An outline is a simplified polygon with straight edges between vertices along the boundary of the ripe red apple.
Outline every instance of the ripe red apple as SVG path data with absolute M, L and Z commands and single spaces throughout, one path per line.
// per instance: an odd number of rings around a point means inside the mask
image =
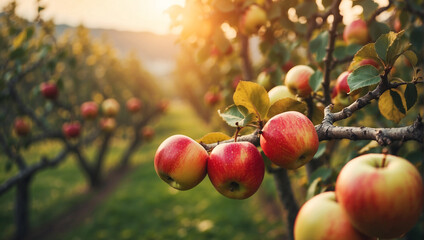
M 209 91 L 204 95 L 204 100 L 207 105 L 213 106 L 217 104 L 221 99 L 221 94 L 219 92 Z
M 310 96 L 312 89 L 309 84 L 309 80 L 314 71 L 311 67 L 304 65 L 297 65 L 289 70 L 286 75 L 285 81 L 285 85 L 289 88 L 290 92 L 303 98 Z
M 223 195 L 229 198 L 236 199 L 244 199 L 249 197 L 257 191 L 261 184 L 264 177 L 265 166 L 261 155 L 255 146 L 248 142 L 235 142 L 233 143 L 226 143 L 217 145 L 212 151 L 207 166 L 208 175 L 215 189 Z
M 79 122 L 68 122 L 63 124 L 62 129 L 63 132 L 67 138 L 75 138 L 79 136 L 80 134 L 80 132 L 81 126 Z
M 313 197 L 304 204 L 299 211 L 295 221 L 294 232 L 294 239 L 300 240 L 358 240 L 372 239 L 364 235 L 356 230 L 351 224 L 347 215 L 343 211 L 336 199 L 335 192 L 324 192 Z
M 366 44 L 369 40 L 369 34 L 367 24 L 364 20 L 360 19 L 359 19 L 352 22 L 344 28 L 343 37 L 344 41 L 348 44 L 358 44 L 362 45 Z
M 295 97 L 289 90 L 286 86 L 282 85 L 272 88 L 268 93 L 268 94 L 270 101 L 270 106 L 279 100 L 280 100 L 284 98 L 291 98 L 295 99 Z
M 256 5 L 251 5 L 244 13 L 240 20 L 240 28 L 243 33 L 247 35 L 249 35 L 257 33 L 257 32 L 261 26 L 265 25 L 267 21 L 267 15 L 265 10 L 264 10 L 260 7 Z
M 297 169 L 310 161 L 318 150 L 319 141 L 317 133 L 313 124 L 305 115 L 295 111 L 289 111 L 274 116 L 265 124 L 260 137 L 260 144 L 266 156 L 275 164 L 281 167 L 289 169 Z
M 375 60 L 371 59 L 363 59 L 359 64 L 359 66 L 370 65 L 374 66 L 377 69 L 381 68 L 380 67 L 380 66 Z
M 80 109 L 82 117 L 85 119 L 93 119 L 97 117 L 98 111 L 98 105 L 96 102 L 90 101 L 89 102 L 85 102 L 81 105 Z
M 137 98 L 134 97 L 127 100 L 126 105 L 128 111 L 132 113 L 135 113 L 141 110 L 142 106 L 142 102 Z
M 153 139 L 155 132 L 153 128 L 149 126 L 145 126 L 142 130 L 142 135 L 144 140 L 149 141 L 151 141 Z
M 58 89 L 55 83 L 51 82 L 43 82 L 42 84 L 41 82 L 40 89 L 42 94 L 46 99 L 50 99 L 53 100 L 57 99 L 58 95 Z
M 350 89 L 347 80 L 350 73 L 349 71 L 344 71 L 346 72 L 341 73 L 337 79 L 336 82 L 336 84 L 332 92 L 332 98 L 334 98 L 338 95 L 341 94 L 345 95 L 349 93 L 350 91 Z
M 30 122 L 23 118 L 16 118 L 14 121 L 14 129 L 15 133 L 19 136 L 25 136 L 30 132 L 31 128 Z
M 198 143 L 189 137 L 181 135 L 175 135 L 168 138 L 164 141 L 161 144 L 158 148 L 155 155 L 154 164 L 156 172 L 160 178 L 174 188 L 181 190 L 187 190 L 193 188 L 203 180 L 206 175 L 207 162 L 209 157 L 207 151 Z
M 400 236 L 410 230 L 418 220 L 423 210 L 424 198 L 424 194 L 422 178 L 416 167 L 406 160 L 398 156 L 381 154 L 366 154 L 353 159 L 343 167 L 336 181 L 336 195 L 338 201 L 348 216 L 353 226 L 366 235 L 381 238 L 395 238 Z
M 109 117 L 111 117 L 116 116 L 119 111 L 120 107 L 119 103 L 114 99 L 113 98 L 109 98 L 109 99 L 104 100 L 102 104 L 102 108 L 103 114 Z
M 100 122 L 100 127 L 102 131 L 109 133 L 115 130 L 117 124 L 115 118 L 109 117 L 105 117 L 107 118 L 101 118 L 99 124 Z

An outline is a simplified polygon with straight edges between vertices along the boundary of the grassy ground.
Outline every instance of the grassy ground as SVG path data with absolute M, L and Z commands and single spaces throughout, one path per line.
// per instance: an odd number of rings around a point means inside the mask
M 264 209 L 260 194 L 246 200 L 230 200 L 220 195 L 213 187 L 207 177 L 199 186 L 191 190 L 182 192 L 174 190 L 158 178 L 154 170 L 153 161 L 155 152 L 159 144 L 167 137 L 174 134 L 184 134 L 196 139 L 208 132 L 208 127 L 201 123 L 185 105 L 173 104 L 168 115 L 162 117 L 155 127 L 156 137 L 154 141 L 141 147 L 134 155 L 132 161 L 135 167 L 134 171 L 125 177 L 117 191 L 112 194 L 101 204 L 97 206 L 92 216 L 82 221 L 80 226 L 58 237 L 58 239 L 274 239 L 281 236 L 283 229 L 280 219 L 271 218 Z M 32 187 L 31 225 L 35 226 L 49 221 L 79 201 L 83 201 L 86 195 L 81 194 L 86 187 L 83 177 L 74 161 L 70 159 L 56 169 L 43 171 L 35 177 Z M 13 190 L 7 194 L 0 197 L 0 238 L 9 235 L 13 232 Z M 108 165 L 112 165 L 122 148 L 118 141 L 109 152 Z M 271 178 L 267 176 L 263 188 L 259 191 L 265 192 L 270 185 Z M 32 151 L 37 152 L 37 148 Z

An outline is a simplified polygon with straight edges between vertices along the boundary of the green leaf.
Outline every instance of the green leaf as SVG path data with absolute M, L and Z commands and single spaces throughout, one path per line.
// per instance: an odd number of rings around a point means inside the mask
M 221 113 L 220 109 L 219 111 L 218 109 L 218 113 L 221 117 L 229 126 L 234 127 L 243 127 L 252 122 L 253 118 L 254 118 L 254 114 L 250 113 L 248 113 L 248 111 L 245 107 L 241 106 L 231 105 L 231 106 L 227 108 Z
M 313 172 L 310 177 L 309 182 L 312 183 L 315 179 L 320 178 L 324 181 L 328 180 L 329 176 L 330 178 L 332 174 L 332 169 L 324 166 L 323 166 L 321 167 L 320 167 Z
M 307 111 L 307 107 L 305 103 L 303 102 L 298 101 L 294 99 L 288 97 L 279 100 L 273 104 L 270 108 L 268 112 L 268 118 L 271 118 L 276 115 L 284 112 L 291 111 L 297 111 L 303 114 Z
M 392 95 L 390 91 L 385 91 L 380 97 L 378 102 L 378 106 L 381 114 L 387 119 L 392 121 L 396 123 L 399 123 L 405 116 L 405 114 L 401 112 L 397 106 L 395 104 Z M 396 91 L 401 99 L 403 107 L 405 105 L 407 105 L 403 102 L 405 101 L 401 94 L 399 90 L 395 89 L 391 91 Z
M 316 54 L 316 60 L 319 62 L 321 62 L 324 58 L 326 54 L 326 48 L 328 44 L 329 36 L 328 32 L 326 31 L 324 31 L 315 38 L 310 42 L 309 47 L 310 51 L 314 54 Z
M 380 82 L 380 78 L 379 71 L 374 67 L 370 65 L 365 65 L 356 69 L 349 75 L 348 80 L 348 84 L 350 89 L 350 93 L 358 89 L 376 84 Z
M 382 66 L 382 63 L 376 51 L 374 43 L 369 43 L 361 48 L 354 56 L 354 57 L 349 67 L 350 72 L 351 71 L 361 66 L 361 62 L 364 60 L 368 59 L 372 59 L 373 60 L 381 66 Z
M 376 40 L 375 44 L 375 48 L 378 55 L 386 64 L 387 62 L 387 51 L 389 47 L 393 42 L 396 38 L 396 33 L 392 32 L 389 32 L 389 33 L 382 35 Z
M 398 57 L 408 50 L 411 45 L 407 39 L 403 35 L 403 31 L 397 34 L 396 38 L 393 42 L 389 47 L 387 51 L 387 62 L 392 66 L 393 66 Z
M 420 52 L 424 47 L 424 29 L 421 24 L 420 26 L 413 27 L 410 33 L 410 41 L 411 43 L 417 51 L 418 52 Z
M 406 114 L 406 111 L 403 105 L 401 97 L 398 92 L 391 90 L 389 91 L 391 96 L 393 100 L 394 105 L 396 106 L 401 113 Z
M 231 139 L 231 137 L 221 132 L 211 132 L 213 133 L 209 133 L 202 137 L 201 139 L 197 140 L 197 142 L 201 142 L 205 144 L 208 144 L 220 142 Z
M 306 201 L 310 199 L 321 192 L 320 187 L 321 182 L 322 184 L 322 179 L 319 177 L 315 179 L 310 184 L 307 190 L 306 197 Z
M 314 92 L 315 92 L 320 88 L 322 80 L 323 80 L 323 74 L 320 70 L 316 70 L 311 76 L 309 80 L 309 84 Z
M 249 113 L 252 113 L 263 119 L 266 117 L 268 110 L 270 106 L 268 94 L 264 87 L 256 83 L 245 81 L 240 81 L 233 96 L 233 100 L 236 106 L 243 106 L 247 109 Z
M 370 18 L 375 11 L 378 7 L 378 4 L 372 0 L 355 0 L 357 1 L 353 1 L 353 6 L 358 5 L 362 6 L 363 10 L 363 14 L 365 18 L 366 19 Z
M 412 66 L 416 66 L 416 65 L 418 61 L 417 55 L 412 51 L 410 50 L 408 50 L 403 53 L 403 54 L 409 61 Z
M 372 21 L 369 26 L 369 33 L 372 41 L 376 41 L 381 35 L 386 34 L 390 32 L 390 27 L 386 24 L 380 22 L 374 21 Z
M 327 144 L 326 142 L 322 142 L 321 144 L 320 142 L 318 149 L 313 158 L 313 159 L 317 159 L 321 157 L 325 152 L 326 148 L 326 144 Z
M 412 83 L 408 83 L 404 92 L 404 96 L 405 96 L 407 110 L 411 109 L 413 107 L 417 100 L 417 96 L 418 97 L 416 85 Z

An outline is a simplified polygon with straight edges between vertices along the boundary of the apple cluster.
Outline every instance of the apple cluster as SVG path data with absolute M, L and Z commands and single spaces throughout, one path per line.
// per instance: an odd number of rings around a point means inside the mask
M 382 154 L 365 154 L 352 160 L 343 167 L 337 179 L 335 191 L 322 193 L 312 198 L 303 205 L 296 218 L 294 230 L 295 239 L 299 240 L 328 239 L 355 239 L 396 238 L 401 236 L 410 230 L 418 220 L 423 210 L 424 198 L 424 189 L 422 177 L 416 167 L 407 160 L 397 156 Z

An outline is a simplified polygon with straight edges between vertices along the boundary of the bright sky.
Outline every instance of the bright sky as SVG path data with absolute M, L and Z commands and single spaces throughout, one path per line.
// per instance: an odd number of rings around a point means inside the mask
M 164 11 L 169 7 L 175 4 L 184 5 L 185 0 L 40 0 L 46 7 L 43 16 L 44 19 L 54 19 L 56 24 L 66 24 L 76 26 L 82 23 L 87 27 L 100 28 L 109 28 L 121 30 L 138 31 L 148 31 L 160 34 L 165 34 L 170 33 L 169 24 L 170 26 L 170 20 L 168 16 Z M 36 0 L 17 0 L 18 6 L 17 11 L 19 15 L 31 20 L 35 18 L 36 14 Z M 0 9 L 12 1 L 10 0 L 0 0 Z

